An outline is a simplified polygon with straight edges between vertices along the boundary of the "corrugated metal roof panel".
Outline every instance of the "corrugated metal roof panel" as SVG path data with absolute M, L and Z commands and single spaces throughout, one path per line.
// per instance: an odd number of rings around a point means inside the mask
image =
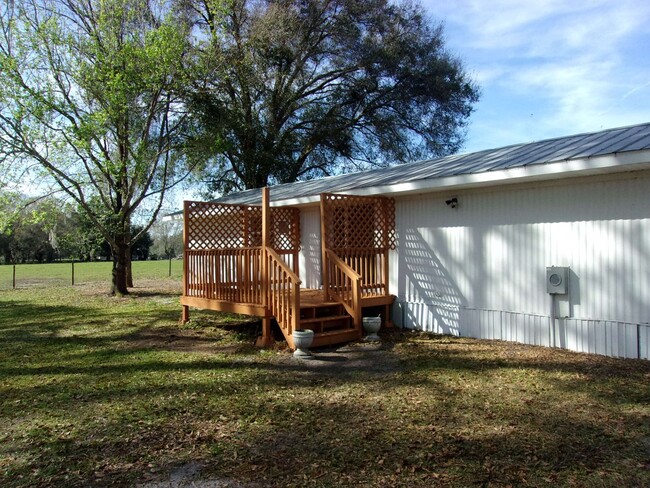
M 576 152 L 587 145 L 592 143 L 592 139 L 596 139 L 598 135 L 581 135 L 583 136 L 571 137 L 559 140 L 549 146 L 549 151 L 543 155 L 543 159 L 542 163 L 547 162 L 556 162 L 571 159 Z
M 587 133 L 482 151 L 474 153 L 454 155 L 390 167 L 349 174 L 274 186 L 271 192 L 272 200 L 284 200 L 315 195 L 325 192 L 343 192 L 367 187 L 382 186 L 452 176 L 475 174 L 505 169 L 550 163 L 573 159 L 586 158 L 607 154 L 650 149 L 650 122 L 634 126 L 611 129 L 594 133 Z M 249 190 L 220 198 L 216 201 L 238 203 L 259 203 L 261 196 L 261 190 Z
M 499 165 L 492 168 L 494 170 L 525 166 L 536 164 L 540 164 L 546 161 L 546 156 L 556 151 L 557 145 L 561 141 L 551 140 L 547 140 L 545 141 L 539 141 L 521 146 L 519 153 L 515 157 L 509 158 L 500 162 Z M 563 141 L 563 143 L 567 143 L 569 141 Z
M 650 148 L 650 133 L 645 133 L 641 132 L 637 135 L 638 139 L 635 141 L 630 143 L 627 150 L 632 151 L 641 150 Z
M 613 137 L 607 141 L 604 141 L 601 146 L 594 148 L 594 150 L 602 154 L 611 154 L 629 150 L 629 145 L 638 140 L 643 132 L 640 127 L 633 131 L 628 131 L 622 132 L 618 135 Z
M 572 158 L 583 158 L 592 157 L 598 155 L 612 153 L 610 149 L 615 147 L 619 141 L 624 141 L 629 134 L 629 131 L 616 130 L 609 131 L 601 137 L 591 140 L 588 144 L 584 144 L 579 147 L 576 152 L 571 155 Z

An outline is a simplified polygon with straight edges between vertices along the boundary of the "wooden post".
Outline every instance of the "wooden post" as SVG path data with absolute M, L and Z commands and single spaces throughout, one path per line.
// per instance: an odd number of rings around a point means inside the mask
M 326 248 L 327 243 L 326 242 L 327 237 L 326 234 L 326 225 L 325 221 L 326 217 L 325 210 L 325 204 L 326 194 L 320 194 L 320 213 L 321 235 L 321 275 L 323 291 L 326 299 L 329 299 L 328 291 L 329 281 L 330 280 L 327 263 Z
M 390 314 L 391 308 L 391 304 L 385 304 L 384 313 L 384 322 L 383 326 L 386 328 L 393 328 L 394 325 Z
M 171 277 L 172 271 L 172 258 L 171 253 L 169 257 L 169 262 L 168 277 Z
M 15 291 L 16 287 L 16 266 L 17 265 L 13 264 L 13 288 Z
M 291 335 L 296 330 L 301 330 L 300 319 L 300 284 L 295 282 L 292 292 L 292 301 L 291 308 L 293 309 L 293 313 L 291 317 Z
M 269 200 L 270 196 L 268 187 L 262 188 L 262 252 L 263 256 L 262 271 L 263 299 L 263 305 L 268 307 L 269 278 L 267 248 L 269 244 L 270 218 L 270 213 L 269 208 L 270 202 Z
M 273 338 L 271 334 L 271 320 L 269 308 L 269 272 L 267 246 L 269 245 L 270 217 L 270 198 L 269 187 L 262 188 L 262 250 L 261 254 L 262 260 L 262 300 L 265 310 L 265 316 L 263 317 L 262 332 L 262 336 L 257 339 L 256 344 L 257 347 L 267 347 L 273 344 Z
M 75 265 L 74 259 L 71 263 L 71 285 L 74 286 L 75 284 L 75 269 L 74 265 Z
M 188 279 L 187 275 L 188 271 L 187 257 L 187 251 L 189 247 L 189 237 L 188 232 L 189 218 L 189 202 L 184 200 L 183 221 L 183 264 L 182 287 L 182 292 L 186 297 L 188 294 Z M 187 323 L 190 319 L 189 306 L 183 305 L 182 308 L 182 312 L 181 323 Z
M 389 273 L 389 258 L 390 252 L 389 239 L 388 235 L 390 230 L 388 222 L 393 220 L 392 216 L 388 215 L 392 206 L 388 204 L 389 200 L 385 198 L 382 202 L 382 210 L 384 214 L 383 223 L 384 226 L 383 231 L 383 244 L 384 248 L 383 253 L 383 272 L 382 270 L 384 285 L 384 294 L 386 298 L 390 296 L 389 284 L 390 282 Z M 385 306 L 384 326 L 387 328 L 392 328 L 393 326 L 392 318 L 390 314 L 392 304 L 388 303 Z
M 249 207 L 243 207 L 242 210 L 242 225 L 243 247 L 252 247 L 253 243 L 250 241 L 249 228 L 249 214 L 250 212 Z

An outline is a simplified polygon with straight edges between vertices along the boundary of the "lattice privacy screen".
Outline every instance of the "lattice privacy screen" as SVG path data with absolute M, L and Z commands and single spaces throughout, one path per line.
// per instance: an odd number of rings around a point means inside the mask
M 300 214 L 299 209 L 288 207 L 271 207 L 270 212 L 271 219 L 270 238 L 271 241 L 270 246 L 276 251 L 280 253 L 298 251 L 300 247 Z M 261 232 L 260 234 L 260 246 L 261 244 Z
M 187 208 L 185 225 L 186 229 L 187 248 L 192 250 L 199 249 L 232 249 L 262 246 L 262 209 L 258 206 L 238 205 L 203 202 L 186 202 Z M 270 246 L 278 252 L 296 252 L 300 247 L 300 216 L 298 208 L 282 207 L 271 207 L 270 212 Z
M 395 249 L 396 245 L 395 218 L 395 203 L 393 198 L 327 194 L 322 194 L 321 199 L 323 206 L 322 218 L 324 218 L 326 247 L 333 250 L 344 249 L 367 249 L 371 248 L 380 249 Z

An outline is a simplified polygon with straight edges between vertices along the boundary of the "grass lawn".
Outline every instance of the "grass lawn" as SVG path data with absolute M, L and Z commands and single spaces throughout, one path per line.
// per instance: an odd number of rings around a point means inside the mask
M 230 486 L 549 486 L 650 486 L 650 362 L 607 358 L 514 344 L 386 331 L 380 351 L 356 344 L 339 351 L 320 351 L 327 361 L 295 362 L 283 348 L 259 352 L 250 346 L 259 326 L 255 323 L 237 324 L 241 317 L 195 312 L 189 326 L 179 327 L 178 281 L 137 281 L 136 296 L 118 299 L 102 295 L 105 285 L 28 289 L 0 292 L 0 486 L 150 486 L 193 472 L 196 486 L 231 482 Z

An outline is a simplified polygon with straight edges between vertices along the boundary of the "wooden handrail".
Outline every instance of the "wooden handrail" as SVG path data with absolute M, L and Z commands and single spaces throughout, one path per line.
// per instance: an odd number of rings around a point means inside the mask
M 290 275 L 291 279 L 300 284 L 302 283 L 298 275 L 284 262 L 280 256 L 273 248 L 267 247 L 266 250 L 269 255 L 273 257 L 274 260 L 278 261 L 279 265 Z
M 286 337 L 291 336 L 294 331 L 300 329 L 300 288 L 301 280 L 273 249 L 266 247 L 265 252 L 266 266 L 268 275 L 264 281 L 265 292 L 269 309 L 283 331 Z
M 357 279 L 361 279 L 361 275 L 358 273 L 351 267 L 344 262 L 336 253 L 329 249 L 326 249 L 326 254 L 329 260 L 333 262 L 336 266 L 341 268 L 341 269 L 349 278 L 353 280 Z
M 362 298 L 381 296 L 388 296 L 387 275 L 387 264 L 388 262 L 387 249 L 383 248 L 371 248 L 349 248 L 327 249 L 331 252 L 348 266 L 361 276 L 361 288 Z
M 324 264 L 326 281 L 324 287 L 329 298 L 339 301 L 353 318 L 355 328 L 361 331 L 361 276 L 351 267 L 342 260 L 331 250 L 326 249 L 324 254 L 326 262 Z

